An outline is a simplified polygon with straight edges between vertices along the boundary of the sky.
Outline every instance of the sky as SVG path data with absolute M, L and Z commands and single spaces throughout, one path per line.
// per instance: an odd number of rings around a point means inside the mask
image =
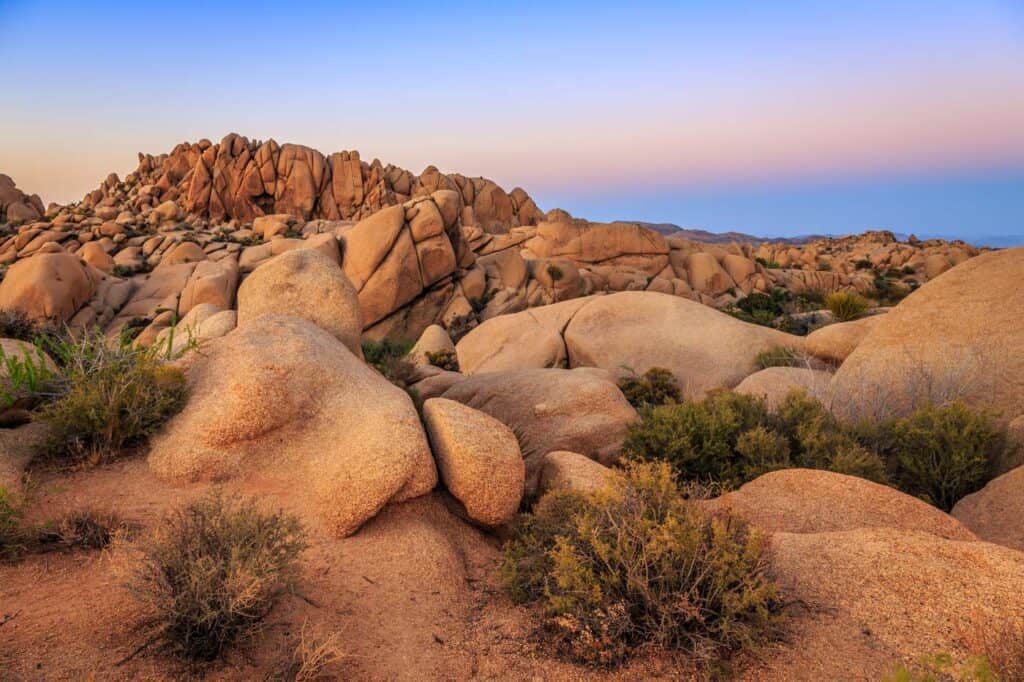
M 631 219 L 770 236 L 883 229 L 980 241 L 1024 234 L 1024 0 L 803 2 L 415 2 L 221 2 L 129 3 L 0 1 L 0 170 L 46 202 L 78 200 L 113 170 L 123 176 L 137 165 L 136 152 L 161 153 L 186 140 L 219 139 L 228 133 L 309 145 L 325 152 L 347 149 L 418 172 L 428 165 L 526 188 L 544 209 L 558 206 L 593 220 Z

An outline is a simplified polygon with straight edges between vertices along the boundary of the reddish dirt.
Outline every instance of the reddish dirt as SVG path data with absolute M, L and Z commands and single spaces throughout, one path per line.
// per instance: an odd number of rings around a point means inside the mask
M 276 608 L 261 634 L 233 648 L 224 662 L 194 669 L 160 653 L 147 650 L 122 664 L 147 638 L 138 628 L 143 615 L 124 586 L 134 557 L 132 540 L 123 540 L 102 551 L 33 555 L 12 566 L 0 566 L 0 614 L 18 614 L 0 628 L 0 680 L 165 680 L 203 677 L 218 680 L 267 679 L 289 659 L 304 625 L 312 633 L 337 633 L 348 656 L 336 672 L 342 678 L 365 680 L 534 679 L 538 680 L 684 678 L 693 677 L 684 662 L 645 657 L 614 673 L 591 670 L 558 660 L 536 639 L 534 614 L 505 600 L 496 581 L 499 548 L 496 540 L 452 516 L 439 493 L 388 508 L 351 538 L 336 540 L 318 530 L 313 519 L 307 519 L 311 546 L 303 556 L 302 596 L 288 597 Z M 169 486 L 154 477 L 141 457 L 85 471 L 68 473 L 36 473 L 28 517 L 39 523 L 85 507 L 113 510 L 140 527 L 140 536 L 173 507 L 204 493 L 209 485 Z M 301 514 L 303 506 L 293 491 L 272 484 L 241 481 L 223 485 L 225 489 L 258 496 L 267 507 L 283 507 Z

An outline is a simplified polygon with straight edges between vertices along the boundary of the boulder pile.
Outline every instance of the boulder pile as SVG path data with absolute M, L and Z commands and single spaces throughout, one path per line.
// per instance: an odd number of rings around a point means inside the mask
M 880 273 L 895 273 L 901 287 L 915 287 L 979 252 L 962 242 L 920 241 L 899 242 L 888 231 L 803 244 L 706 244 L 631 223 L 590 224 L 556 208 L 544 214 L 521 187 L 506 191 L 490 180 L 443 173 L 431 166 L 418 175 L 395 166 L 361 160 L 357 152 L 322 153 L 300 145 L 253 140 L 232 133 L 219 142 L 182 143 L 165 155 L 140 154 L 137 169 L 122 179 L 113 173 L 77 203 L 44 207 L 38 197 L 24 195 L 7 176 L 0 175 L 0 266 L 8 266 L 0 291 L 1 305 L 80 327 L 99 325 L 114 335 L 127 325 L 148 343 L 202 302 L 233 310 L 238 284 L 268 260 L 293 249 L 315 249 L 340 262 L 359 296 L 364 337 L 416 339 L 430 324 L 442 324 L 456 339 L 481 322 L 507 314 L 605 292 L 646 291 L 667 294 L 725 309 L 751 293 L 851 290 L 869 292 Z M 61 285 L 53 285 L 54 254 L 72 255 L 81 270 L 60 264 Z M 50 263 L 20 264 L 48 254 Z

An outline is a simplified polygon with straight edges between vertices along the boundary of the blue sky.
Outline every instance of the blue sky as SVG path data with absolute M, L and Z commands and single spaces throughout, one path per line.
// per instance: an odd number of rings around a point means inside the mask
M 137 151 L 163 152 L 182 140 L 218 139 L 228 132 L 307 144 L 325 151 L 352 149 L 418 171 L 428 164 L 527 188 L 544 208 L 560 206 L 591 219 L 626 218 L 768 234 L 851 231 L 882 226 L 899 232 L 976 237 L 1024 233 L 1024 10 L 1018 0 L 876 2 L 758 2 L 286 3 L 85 3 L 0 1 L 0 170 L 48 201 L 77 199 L 111 171 L 130 172 Z

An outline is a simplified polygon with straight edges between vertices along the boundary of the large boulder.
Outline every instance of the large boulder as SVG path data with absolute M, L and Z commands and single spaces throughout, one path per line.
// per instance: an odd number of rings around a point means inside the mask
M 791 391 L 802 391 L 814 398 L 822 400 L 826 397 L 831 377 L 831 373 L 805 367 L 770 367 L 745 377 L 734 389 L 738 393 L 756 396 L 764 398 L 769 409 L 773 409 L 780 405 Z
M 499 372 L 491 372 L 470 376 L 448 389 L 443 396 L 483 411 L 510 427 L 518 436 L 526 466 L 526 495 L 536 494 L 542 459 L 549 451 L 564 450 L 580 453 L 604 464 L 615 462 L 628 427 L 639 418 L 625 399 L 608 373 L 591 369 L 527 369 Z
M 487 414 L 452 400 L 441 398 L 426 400 L 423 407 L 423 416 L 441 479 L 447 488 L 464 506 L 469 517 L 487 526 L 496 526 L 507 522 L 517 513 L 523 494 L 525 467 L 515 435 L 511 429 Z
M 403 500 L 427 493 L 436 485 L 436 469 L 417 413 L 409 396 L 360 360 L 339 340 L 310 321 L 271 313 L 248 321 L 229 334 L 207 344 L 202 352 L 186 356 L 190 396 L 187 406 L 154 437 L 148 463 L 161 477 L 175 481 L 215 480 L 241 475 L 278 480 L 308 488 L 308 502 L 330 530 L 341 535 L 351 534 L 389 502 Z
M 976 540 L 975 535 L 956 519 L 929 504 L 892 488 L 857 477 L 827 471 L 804 469 L 786 469 L 765 474 L 749 482 L 738 489 L 708 502 L 709 506 L 716 509 L 729 508 L 768 532 L 813 533 L 881 527 L 925 532 L 953 540 Z
M 992 480 L 981 490 L 966 496 L 956 503 L 951 512 L 952 516 L 959 520 L 981 538 L 987 541 L 1024 551 L 1024 466 L 1020 466 Z
M 958 662 L 977 654 L 978 636 L 1018 625 L 1024 617 L 1024 553 L 984 542 L 948 540 L 926 532 L 884 528 L 863 528 L 854 530 L 813 533 L 774 533 L 770 540 L 772 572 L 780 586 L 782 602 L 803 606 L 792 610 L 787 645 L 776 646 L 750 679 L 880 679 L 901 663 L 910 663 L 943 652 Z
M 489 319 L 466 334 L 456 346 L 461 371 L 467 374 L 533 368 L 565 367 L 568 361 L 562 334 L 571 317 L 594 298 L 580 298 Z
M 356 291 L 337 263 L 317 250 L 301 249 L 286 252 L 259 266 L 238 288 L 238 320 L 240 325 L 267 314 L 282 314 L 306 319 L 324 329 L 344 343 L 358 357 L 362 357 L 361 345 L 362 319 Z
M 848 322 L 830 324 L 813 331 L 806 337 L 805 348 L 808 354 L 825 361 L 840 364 L 852 353 L 877 322 L 884 318 L 880 315 L 873 315 L 861 319 Z
M 1001 412 L 1008 421 L 1018 415 L 1024 402 L 1024 302 L 1018 287 L 1024 270 L 1024 247 L 984 253 L 959 265 L 919 288 L 877 321 L 834 376 L 831 388 L 833 409 L 843 418 L 875 417 L 905 414 L 924 402 L 940 402 L 959 397 L 976 406 L 986 406 Z
M 0 309 L 19 310 L 35 320 L 67 321 L 91 298 L 96 289 L 96 279 L 93 274 L 77 257 L 69 253 L 61 251 L 36 254 L 31 257 L 19 260 L 10 267 L 0 285 Z
M 576 313 L 565 328 L 564 337 L 571 367 L 592 366 L 617 371 L 625 369 L 641 374 L 653 367 L 664 367 L 673 372 L 686 397 L 700 397 L 710 389 L 734 387 L 756 370 L 755 359 L 759 352 L 778 347 L 801 349 L 804 339 L 772 329 L 743 322 L 700 303 L 666 294 L 650 292 L 623 292 L 593 299 Z

